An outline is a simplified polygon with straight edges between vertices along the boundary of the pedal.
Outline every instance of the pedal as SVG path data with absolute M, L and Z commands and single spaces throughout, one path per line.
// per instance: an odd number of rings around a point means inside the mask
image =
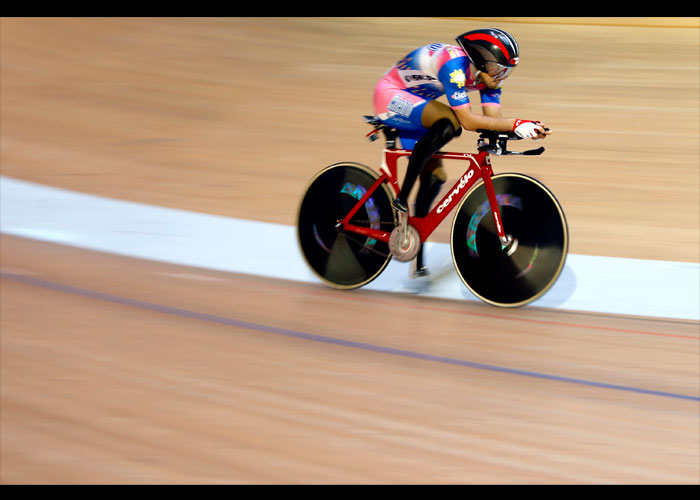
M 430 274 L 428 269 L 426 266 L 418 267 L 415 259 L 414 259 L 411 266 L 410 277 L 412 279 L 416 279 L 429 276 Z

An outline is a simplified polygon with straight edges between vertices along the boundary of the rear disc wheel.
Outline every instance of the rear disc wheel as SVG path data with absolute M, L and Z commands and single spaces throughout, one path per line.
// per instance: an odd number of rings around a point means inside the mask
M 344 231 L 338 228 L 338 222 L 346 216 L 378 178 L 378 174 L 367 167 L 357 163 L 339 163 L 328 167 L 314 177 L 305 191 L 298 211 L 297 224 L 298 239 L 303 256 L 314 273 L 328 286 L 346 289 L 361 287 L 375 279 L 389 263 L 391 255 L 387 244 L 374 239 Z M 382 183 L 355 214 L 350 222 L 355 225 L 390 231 L 397 224 L 388 186 Z

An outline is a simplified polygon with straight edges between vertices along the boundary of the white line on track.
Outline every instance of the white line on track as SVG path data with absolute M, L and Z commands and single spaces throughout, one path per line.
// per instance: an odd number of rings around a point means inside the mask
M 318 282 L 299 253 L 294 227 L 229 218 L 98 197 L 35 184 L 0 176 L 0 231 L 4 233 L 122 255 L 202 268 L 308 282 Z M 561 276 L 552 289 L 531 306 L 640 316 L 700 320 L 700 264 L 694 263 L 587 256 L 570 254 Z M 411 293 L 440 298 L 467 300 L 477 300 L 460 281 L 454 269 L 448 244 L 427 242 L 426 247 L 427 261 L 432 273 L 429 279 L 409 280 L 407 264 L 393 260 L 379 278 L 366 286 L 370 289 L 398 293 Z

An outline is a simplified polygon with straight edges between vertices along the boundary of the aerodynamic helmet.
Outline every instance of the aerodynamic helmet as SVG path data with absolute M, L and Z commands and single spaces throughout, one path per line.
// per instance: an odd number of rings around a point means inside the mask
M 519 62 L 519 48 L 515 39 L 508 33 L 502 30 L 494 28 L 472 30 L 459 36 L 457 41 L 466 53 L 474 66 L 479 70 L 488 74 L 496 79 L 505 78 Z

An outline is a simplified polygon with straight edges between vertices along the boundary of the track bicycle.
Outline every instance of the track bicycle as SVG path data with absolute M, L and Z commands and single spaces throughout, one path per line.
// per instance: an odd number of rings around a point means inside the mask
M 467 169 L 423 218 L 397 213 L 392 204 L 400 189 L 398 178 L 398 159 L 412 155 L 412 150 L 397 148 L 398 131 L 384 124 L 375 116 L 364 116 L 364 121 L 374 128 L 367 136 L 373 142 L 383 135 L 385 143 L 380 168 L 376 171 L 359 163 L 343 162 L 328 166 L 313 177 L 303 193 L 297 216 L 297 235 L 302 254 L 312 270 L 325 284 L 334 288 L 351 289 L 365 285 L 379 276 L 392 258 L 406 262 L 413 259 L 421 246 L 448 215 L 455 211 L 450 237 L 451 254 L 458 275 L 469 290 L 480 299 L 495 306 L 514 307 L 525 305 L 542 296 L 555 282 L 563 269 L 569 246 L 567 222 L 561 205 L 549 189 L 536 179 L 519 173 L 493 174 L 490 157 L 505 155 L 541 155 L 544 147 L 520 152 L 507 150 L 508 142 L 521 139 L 513 133 L 478 130 L 477 154 L 438 151 L 432 158 L 467 161 Z

